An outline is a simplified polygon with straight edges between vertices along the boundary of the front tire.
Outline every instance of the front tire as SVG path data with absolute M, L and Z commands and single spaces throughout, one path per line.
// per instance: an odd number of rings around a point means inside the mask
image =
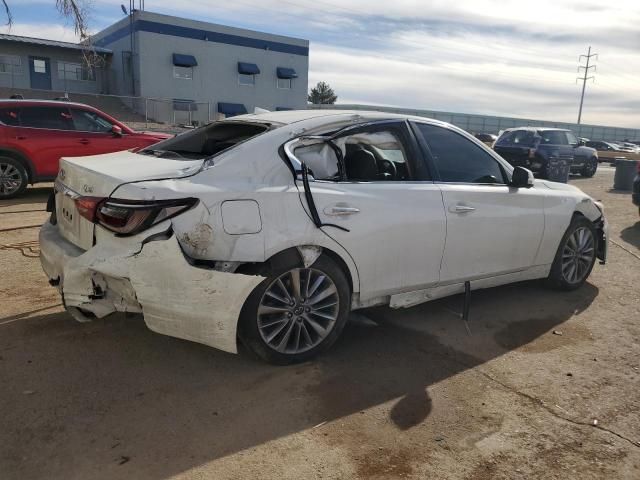
M 23 164 L 15 159 L 8 157 L 0 157 L 0 200 L 9 199 L 19 195 L 27 188 L 28 180 L 28 174 Z
M 564 290 L 574 290 L 583 285 L 591 272 L 596 260 L 597 240 L 596 230 L 592 222 L 580 215 L 575 215 L 572 220 L 559 245 L 547 282 L 553 288 Z
M 597 170 L 598 164 L 598 162 L 596 158 L 591 158 L 586 162 L 581 171 L 581 176 L 585 177 L 586 178 L 590 178 L 594 176 Z
M 240 315 L 239 335 L 243 343 L 260 358 L 270 363 L 281 365 L 304 362 L 326 350 L 335 342 L 342 331 L 347 320 L 350 309 L 350 288 L 345 274 L 340 267 L 327 256 L 322 255 L 308 268 L 300 266 L 290 267 L 271 272 L 267 278 L 257 286 L 247 299 Z

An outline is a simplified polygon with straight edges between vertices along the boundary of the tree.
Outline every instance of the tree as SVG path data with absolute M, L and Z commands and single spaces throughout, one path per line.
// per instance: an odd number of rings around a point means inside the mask
M 338 98 L 328 83 L 322 81 L 317 83 L 316 87 L 312 88 L 308 96 L 308 101 L 314 104 L 334 104 Z
M 91 0 L 55 0 L 56 7 L 62 16 L 72 21 L 76 35 L 78 35 L 81 43 L 85 44 L 88 48 L 83 51 L 83 58 L 88 67 L 98 67 L 104 65 L 104 58 L 96 54 L 91 47 L 91 40 L 88 28 L 88 11 Z M 1 0 L 5 9 L 7 20 L 6 24 L 11 27 L 13 23 L 13 16 L 9 4 L 13 0 Z
M 89 0 L 55 0 L 57 10 L 66 18 L 69 19 L 73 22 L 75 32 L 79 37 L 81 42 L 86 42 L 89 38 L 87 19 L 87 9 Z M 10 27 L 13 23 L 13 18 L 9 3 L 12 0 L 1 0 L 5 9 L 7 20 L 6 24 Z

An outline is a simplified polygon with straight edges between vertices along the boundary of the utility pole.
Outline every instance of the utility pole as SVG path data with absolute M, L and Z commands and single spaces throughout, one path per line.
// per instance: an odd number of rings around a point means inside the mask
M 581 118 L 586 84 L 587 80 L 594 80 L 595 76 L 589 76 L 590 69 L 596 69 L 596 65 L 590 65 L 591 57 L 596 57 L 599 55 L 596 53 L 591 54 L 591 46 L 589 46 L 587 55 L 579 55 L 579 63 L 581 63 L 583 57 L 586 58 L 586 66 L 580 65 L 578 67 L 578 74 L 584 68 L 584 75 L 581 77 L 577 77 L 576 81 L 581 79 L 583 83 L 578 116 L 577 122 L 578 126 L 581 122 Z

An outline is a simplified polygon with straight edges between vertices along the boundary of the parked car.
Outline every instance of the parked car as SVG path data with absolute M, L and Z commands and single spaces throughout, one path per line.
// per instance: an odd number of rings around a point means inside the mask
M 640 213 L 640 160 L 637 164 L 638 172 L 634 179 L 632 191 L 632 200 L 633 204 L 639 207 L 639 215 Z
M 512 166 L 471 135 L 451 125 L 424 118 L 378 112 L 307 110 L 244 115 L 216 122 L 136 152 L 127 151 L 84 158 L 63 158 L 50 208 L 52 215 L 40 231 L 41 263 L 50 283 L 60 289 L 67 311 L 81 322 L 118 311 L 141 312 L 148 327 L 156 332 L 198 342 L 236 353 L 238 337 L 252 352 L 273 363 L 305 361 L 329 347 L 339 337 L 351 310 L 380 305 L 402 308 L 460 292 L 542 277 L 558 289 L 571 290 L 583 285 L 597 258 L 606 261 L 607 224 L 602 205 L 574 186 L 535 179 L 528 169 Z
M 571 173 L 579 173 L 585 177 L 592 177 L 596 172 L 598 164 L 598 157 L 595 149 L 582 145 L 570 130 L 557 129 L 551 128 L 520 127 L 504 130 L 494 145 L 494 150 L 498 153 L 513 166 L 522 166 L 530 169 L 541 178 L 548 178 L 548 168 L 550 159 L 557 158 L 566 160 Z
M 613 143 L 602 141 L 588 141 L 585 146 L 596 149 L 597 151 L 620 152 L 619 145 Z
M 29 184 L 53 180 L 57 176 L 60 157 L 83 156 L 145 147 L 171 136 L 160 133 L 137 132 L 101 111 L 87 105 L 65 101 L 17 100 L 0 100 L 0 199 L 7 199 L 21 194 Z
M 473 135 L 482 142 L 484 143 L 491 144 L 496 141 L 497 137 L 497 136 L 493 134 L 483 133 L 477 133 Z

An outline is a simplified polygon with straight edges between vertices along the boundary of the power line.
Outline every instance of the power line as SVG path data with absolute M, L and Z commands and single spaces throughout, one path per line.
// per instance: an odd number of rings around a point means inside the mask
M 596 57 L 599 55 L 597 53 L 591 54 L 591 46 L 589 46 L 587 55 L 579 55 L 579 63 L 581 63 L 583 57 L 586 58 L 586 66 L 580 65 L 578 67 L 578 73 L 582 69 L 584 69 L 584 75 L 581 77 L 577 77 L 576 81 L 581 80 L 583 81 L 581 97 L 578 116 L 577 123 L 580 126 L 583 105 L 586 83 L 588 79 L 594 80 L 595 76 L 589 76 L 590 69 L 597 69 L 595 64 L 590 66 L 591 57 Z

